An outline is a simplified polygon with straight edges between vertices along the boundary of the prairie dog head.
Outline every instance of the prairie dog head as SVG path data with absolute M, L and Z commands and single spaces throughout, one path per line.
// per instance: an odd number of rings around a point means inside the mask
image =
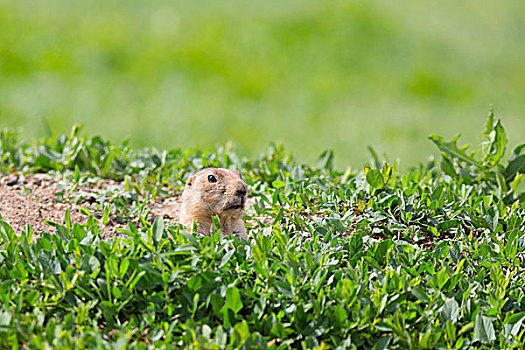
M 198 211 L 199 216 L 203 215 L 210 216 L 242 216 L 245 208 L 248 187 L 246 183 L 242 180 L 240 172 L 236 170 L 217 168 L 208 168 L 202 170 L 190 177 L 186 183 L 182 196 L 184 206 L 188 209 Z

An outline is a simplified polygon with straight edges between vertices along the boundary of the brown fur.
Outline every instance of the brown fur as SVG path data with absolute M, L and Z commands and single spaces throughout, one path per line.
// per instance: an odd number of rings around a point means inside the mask
M 208 236 L 213 225 L 212 217 L 216 216 L 219 218 L 221 226 L 221 236 L 233 234 L 240 238 L 247 238 L 245 227 L 242 219 L 246 205 L 247 193 L 248 187 L 237 170 L 211 168 L 207 168 L 200 171 L 188 179 L 183 192 L 180 218 L 180 222 L 188 228 L 190 228 L 195 220 L 198 224 L 197 232 Z M 213 175 L 218 182 L 210 182 L 208 179 L 209 175 Z

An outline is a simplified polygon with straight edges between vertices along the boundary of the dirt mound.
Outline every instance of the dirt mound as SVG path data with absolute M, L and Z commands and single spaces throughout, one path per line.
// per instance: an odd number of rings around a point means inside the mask
M 35 174 L 31 175 L 15 175 L 0 177 L 0 214 L 13 228 L 18 233 L 22 231 L 26 225 L 30 225 L 36 234 L 44 231 L 54 233 L 55 229 L 53 222 L 64 225 L 66 210 L 70 210 L 71 223 L 85 223 L 89 217 L 78 208 L 83 207 L 90 208 L 93 214 L 97 215 L 95 203 L 101 192 L 111 187 L 124 188 L 123 184 L 110 180 L 102 180 L 86 183 L 81 186 L 74 186 L 58 177 L 47 174 Z M 180 203 L 178 198 L 156 198 L 146 205 L 151 209 L 150 220 L 157 216 L 162 216 L 166 219 L 170 220 L 178 218 Z M 114 216 L 110 216 L 107 226 L 99 225 L 105 237 L 118 234 L 117 229 L 127 227 L 127 223 Z M 64 193 L 70 191 L 72 187 L 74 192 L 66 194 L 75 197 L 76 201 L 64 200 Z

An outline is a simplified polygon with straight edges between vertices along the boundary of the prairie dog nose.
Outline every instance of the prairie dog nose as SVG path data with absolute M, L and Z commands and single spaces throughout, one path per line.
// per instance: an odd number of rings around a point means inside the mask
M 241 196 L 245 196 L 247 193 L 247 186 L 244 182 L 240 182 L 237 187 L 236 192 L 237 195 Z

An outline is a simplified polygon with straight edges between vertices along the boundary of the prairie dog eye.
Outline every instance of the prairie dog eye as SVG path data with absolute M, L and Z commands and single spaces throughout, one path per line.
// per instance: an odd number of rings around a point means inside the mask
M 210 183 L 216 183 L 217 181 L 216 177 L 213 175 L 208 175 L 208 178 L 207 178 Z

